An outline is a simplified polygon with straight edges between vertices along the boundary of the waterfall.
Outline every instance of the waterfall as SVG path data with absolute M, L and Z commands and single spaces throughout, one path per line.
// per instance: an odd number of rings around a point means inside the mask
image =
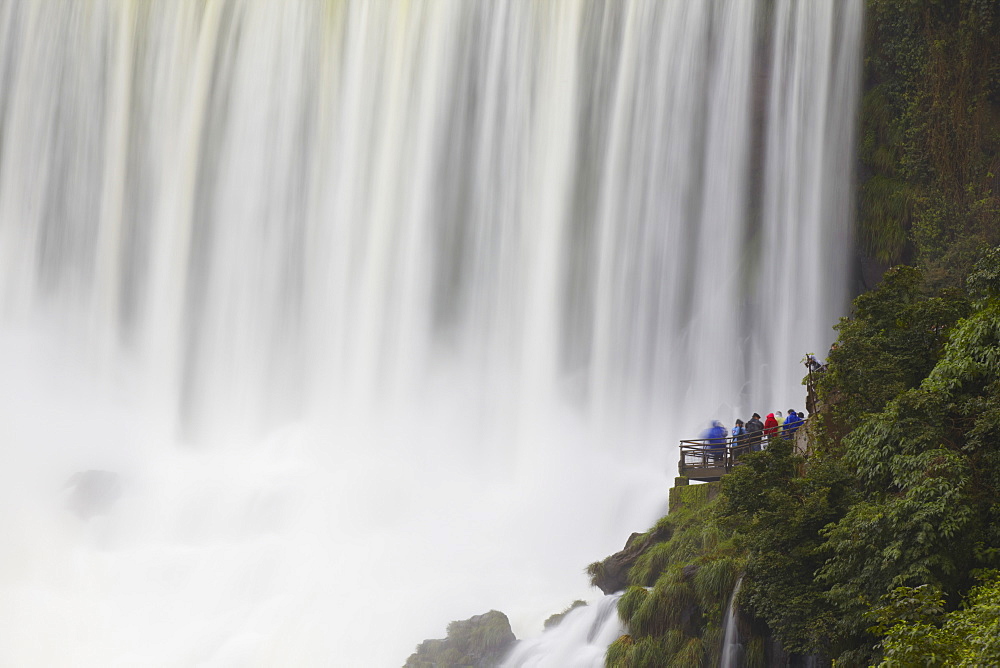
M 738 612 L 736 600 L 742 581 L 742 575 L 737 581 L 726 607 L 725 616 L 723 623 L 723 642 L 719 668 L 737 668 L 743 664 L 742 656 L 743 648 L 740 639 L 738 625 Z
M 559 668 L 567 666 L 599 668 L 604 665 L 604 657 L 608 646 L 625 632 L 617 613 L 617 603 L 622 594 L 606 595 L 593 603 L 572 610 L 554 627 L 545 631 L 540 637 L 518 642 L 502 664 L 510 668 Z
M 0 529 L 14 549 L 0 571 L 1 664 L 264 663 L 394 665 L 449 622 L 496 607 L 510 615 L 518 637 L 537 632 L 542 618 L 588 592 L 580 565 L 613 552 L 630 531 L 646 529 L 662 511 L 680 440 L 708 421 L 803 405 L 801 356 L 825 351 L 846 300 L 862 0 L 385 1 L 155 0 L 0 1 L 0 396 L 8 409 L 0 465 Z M 122 490 L 110 513 L 86 522 L 66 520 L 52 493 L 77 471 L 115 472 Z

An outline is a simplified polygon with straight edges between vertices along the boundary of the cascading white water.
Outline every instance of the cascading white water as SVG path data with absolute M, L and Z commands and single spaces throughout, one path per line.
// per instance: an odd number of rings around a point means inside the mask
M 248 663 L 395 665 L 423 638 L 439 636 L 448 622 L 496 607 L 510 614 L 519 637 L 537 632 L 541 619 L 587 591 L 580 567 L 613 551 L 662 512 L 679 440 L 709 419 L 802 403 L 800 357 L 824 350 L 845 295 L 861 1 L 728 0 L 323 2 L 306 0 L 0 1 L 0 397 L 6 410 L 0 469 L 0 529 L 13 549 L 0 565 L 0 662 L 17 664 Z M 96 468 L 119 472 L 124 490 L 111 515 L 82 524 L 53 507 L 54 491 L 75 471 Z
M 621 594 L 606 595 L 590 605 L 579 607 L 571 611 L 555 626 L 537 638 L 519 641 L 504 660 L 504 668 L 559 668 L 570 666 L 581 668 L 599 668 L 604 665 L 604 657 L 608 646 L 625 632 L 617 613 L 617 605 Z
M 742 649 L 738 625 L 738 609 L 736 603 L 736 599 L 742 583 L 742 575 L 737 581 L 726 607 L 723 623 L 723 644 L 719 664 L 720 668 L 738 668 L 742 663 Z

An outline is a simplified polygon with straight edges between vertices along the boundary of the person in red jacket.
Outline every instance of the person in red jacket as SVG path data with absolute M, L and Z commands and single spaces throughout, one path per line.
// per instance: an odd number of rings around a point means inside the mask
M 773 413 L 769 413 L 766 417 L 764 424 L 764 432 L 765 438 L 769 441 L 776 437 L 779 425 Z

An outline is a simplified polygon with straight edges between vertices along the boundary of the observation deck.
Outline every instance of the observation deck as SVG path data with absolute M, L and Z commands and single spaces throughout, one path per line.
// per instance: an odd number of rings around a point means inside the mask
M 693 481 L 708 482 L 719 481 L 722 476 L 732 471 L 735 466 L 739 465 L 741 457 L 751 452 L 751 442 L 742 439 L 736 444 L 732 437 L 728 437 L 723 445 L 718 444 L 718 439 L 693 439 L 680 441 L 680 450 L 678 468 L 678 475 Z M 796 452 L 803 454 L 807 451 L 806 432 L 805 427 L 808 422 L 807 418 L 801 422 L 792 430 L 791 439 Z M 771 440 L 784 439 L 783 426 Z M 762 449 L 766 449 L 769 442 L 768 438 L 762 438 L 760 444 Z
M 706 482 L 714 482 L 720 480 L 722 476 L 731 471 L 738 463 L 738 459 L 751 451 L 750 445 L 732 445 L 729 439 L 725 445 L 716 445 L 712 439 L 692 439 L 680 441 L 680 456 L 678 466 L 678 475 L 692 480 Z

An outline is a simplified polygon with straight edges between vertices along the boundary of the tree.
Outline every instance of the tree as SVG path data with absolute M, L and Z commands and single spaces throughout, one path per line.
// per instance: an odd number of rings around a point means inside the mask
M 969 275 L 977 297 L 972 314 L 955 325 L 937 363 L 919 386 L 903 391 L 880 412 L 866 415 L 843 440 L 844 461 L 857 478 L 861 498 L 843 518 L 823 531 L 829 557 L 817 577 L 829 587 L 829 599 L 838 606 L 845 636 L 862 634 L 861 615 L 891 591 L 901 587 L 930 586 L 952 601 L 970 586 L 973 569 L 1000 565 L 1000 319 L 1000 251 L 987 254 Z
M 827 601 L 822 585 L 814 580 L 814 573 L 823 563 L 821 528 L 843 516 L 850 504 L 853 479 L 837 459 L 805 463 L 802 458 L 794 454 L 790 443 L 778 440 L 762 452 L 746 456 L 741 465 L 723 479 L 724 494 L 720 515 L 725 525 L 735 529 L 738 547 L 747 552 L 745 573 L 740 595 L 741 604 L 769 627 L 787 650 L 801 653 L 829 652 L 835 641 L 835 608 Z M 806 475 L 798 475 L 798 470 L 804 466 Z
M 898 588 L 886 597 L 886 602 L 870 615 L 878 624 L 872 629 L 884 636 L 883 647 L 884 658 L 880 666 L 886 668 L 897 666 L 973 666 L 1000 665 L 1000 570 L 980 573 L 980 584 L 971 590 L 960 609 L 945 614 L 944 598 L 941 591 L 928 585 Z
M 840 335 L 829 355 L 828 371 L 817 380 L 820 401 L 824 406 L 824 419 L 832 438 L 837 441 L 860 423 L 866 415 L 882 411 L 890 400 L 905 390 L 915 387 L 928 375 L 940 356 L 950 328 L 969 311 L 969 300 L 958 290 L 947 290 L 935 298 L 922 295 L 922 274 L 912 267 L 898 266 L 887 272 L 878 288 L 855 299 L 852 318 L 842 318 L 836 328 Z

